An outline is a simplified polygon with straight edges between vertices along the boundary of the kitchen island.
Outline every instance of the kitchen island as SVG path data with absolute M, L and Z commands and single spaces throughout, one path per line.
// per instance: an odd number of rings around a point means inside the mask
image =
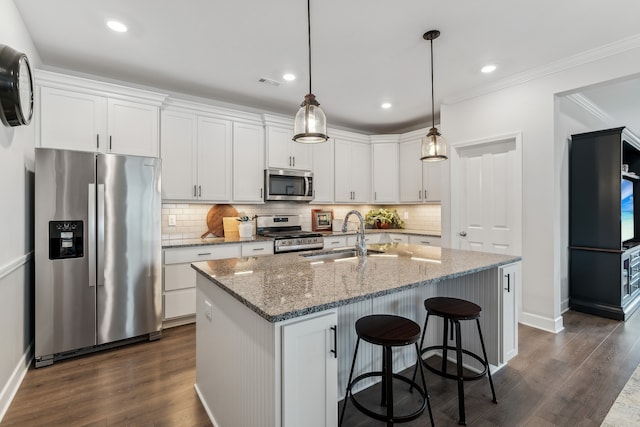
M 216 426 L 283 426 L 312 425 L 331 426 L 337 424 L 337 402 L 342 397 L 355 344 L 354 324 L 357 319 L 371 313 L 396 314 L 410 318 L 422 325 L 425 317 L 423 300 L 432 296 L 456 296 L 474 301 L 483 307 L 482 323 L 490 363 L 497 369 L 517 353 L 517 334 L 515 310 L 519 257 L 401 244 L 369 245 L 370 254 L 364 260 L 339 250 L 300 253 L 193 263 L 197 273 L 196 332 L 196 390 L 212 421 Z M 363 371 L 379 366 L 379 353 L 363 344 L 356 370 Z M 394 371 L 414 365 L 416 359 L 409 348 L 394 354 Z M 437 332 L 438 322 L 431 322 L 426 341 L 432 343 L 440 336 Z M 472 335 L 463 333 L 464 344 L 473 351 L 480 350 Z M 362 381 L 362 388 L 372 384 Z

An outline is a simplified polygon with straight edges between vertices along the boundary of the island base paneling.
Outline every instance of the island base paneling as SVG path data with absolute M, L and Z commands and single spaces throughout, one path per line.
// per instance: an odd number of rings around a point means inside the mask
M 196 390 L 201 401 L 213 424 L 217 426 L 238 426 L 271 427 L 281 425 L 280 414 L 280 367 L 276 362 L 280 356 L 279 340 L 274 323 L 267 322 L 256 314 L 249 310 L 242 310 L 242 305 L 230 295 L 207 280 L 198 275 L 196 314 Z M 199 283 L 206 280 L 204 287 Z M 211 313 L 209 320 L 207 313 Z

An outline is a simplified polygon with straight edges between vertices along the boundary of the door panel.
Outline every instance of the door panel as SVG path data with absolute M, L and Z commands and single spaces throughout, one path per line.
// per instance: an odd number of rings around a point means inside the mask
M 35 260 L 36 270 L 35 283 L 35 356 L 39 357 L 95 345 L 95 275 L 91 276 L 89 261 L 94 254 L 89 237 L 91 222 L 88 217 L 89 204 L 94 198 L 90 196 L 90 192 L 94 187 L 95 154 L 89 153 L 44 149 L 36 149 L 35 221 Z M 83 257 L 64 259 L 50 259 L 49 236 L 49 221 L 81 221 L 83 229 Z
M 104 259 L 104 277 L 97 280 L 104 286 L 98 286 L 97 301 L 97 335 L 99 344 L 146 334 L 160 329 L 162 304 L 161 285 L 160 204 L 160 174 L 159 159 L 142 157 L 111 155 L 99 155 L 97 165 L 97 182 L 104 185 L 104 246 L 97 249 Z
M 520 254 L 521 200 L 520 188 L 521 172 L 517 155 L 515 139 L 511 139 L 465 147 L 456 148 L 457 160 L 455 167 L 459 179 L 453 182 L 454 205 L 458 207 L 459 220 L 457 230 L 453 230 L 454 245 L 457 239 L 457 247 L 463 249 L 504 254 Z

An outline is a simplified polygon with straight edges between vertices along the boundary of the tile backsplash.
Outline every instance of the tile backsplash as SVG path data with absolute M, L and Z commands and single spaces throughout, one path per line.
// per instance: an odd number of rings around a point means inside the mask
M 214 205 L 202 204 L 187 204 L 165 203 L 162 207 L 162 240 L 198 238 L 207 230 L 206 219 L 208 211 Z M 311 230 L 311 209 L 317 209 L 332 210 L 334 218 L 342 219 L 349 210 L 356 209 L 364 215 L 370 210 L 381 207 L 377 205 L 319 205 L 302 203 L 280 202 L 269 202 L 262 205 L 248 205 L 236 204 L 232 205 L 240 212 L 244 212 L 247 216 L 277 214 L 297 214 L 301 216 L 303 230 Z M 414 230 L 418 230 L 437 235 L 441 235 L 441 208 L 439 204 L 432 205 L 413 205 L 381 206 L 387 208 L 395 208 L 405 223 L 405 228 Z M 169 215 L 175 215 L 176 222 L 174 226 L 169 226 Z M 408 218 L 404 219 L 407 212 Z

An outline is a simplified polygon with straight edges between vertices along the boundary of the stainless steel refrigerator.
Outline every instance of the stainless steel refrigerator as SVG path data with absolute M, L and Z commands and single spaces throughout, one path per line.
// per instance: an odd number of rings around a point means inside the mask
M 47 366 L 60 359 L 127 342 L 131 339 L 155 339 L 160 337 L 162 310 L 161 279 L 161 159 L 142 157 L 37 148 L 35 173 L 35 367 Z

